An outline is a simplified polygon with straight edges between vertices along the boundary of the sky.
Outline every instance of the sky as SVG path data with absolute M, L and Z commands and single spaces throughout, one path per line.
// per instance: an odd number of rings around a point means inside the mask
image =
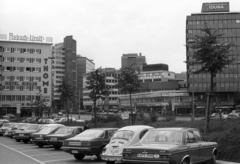
M 122 54 L 133 53 L 140 53 L 146 57 L 147 64 L 156 64 L 161 63 L 168 64 L 170 71 L 180 73 L 186 71 L 186 65 L 184 62 L 186 59 L 185 38 L 186 24 L 186 16 L 192 13 L 201 13 L 202 3 L 207 2 L 230 2 L 230 12 L 240 11 L 240 0 L 231 0 L 227 1 L 223 0 L 167 0 L 0 0 L 0 34 L 7 34 L 11 33 L 21 35 L 31 35 L 47 37 L 53 37 L 53 44 L 63 42 L 64 37 L 71 35 L 77 42 L 77 54 L 92 59 L 95 64 L 95 68 L 114 68 L 119 69 L 121 66 L 121 58 Z

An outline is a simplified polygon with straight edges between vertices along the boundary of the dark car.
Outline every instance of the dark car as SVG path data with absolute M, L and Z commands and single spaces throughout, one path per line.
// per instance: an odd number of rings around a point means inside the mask
M 99 160 L 101 159 L 101 156 L 100 156 L 104 147 L 109 143 L 110 139 L 114 133 L 119 129 L 115 128 L 97 128 L 95 129 L 88 129 L 84 131 L 78 135 L 72 138 L 65 140 L 63 144 L 62 150 L 63 150 L 68 153 L 73 154 L 76 159 L 78 160 L 82 160 L 85 156 L 86 155 L 96 155 Z
M 62 147 L 63 141 L 69 138 L 71 138 L 79 134 L 83 131 L 83 127 L 77 126 L 75 127 L 64 127 L 60 128 L 54 133 L 50 135 L 47 135 L 48 140 L 49 144 L 54 146 L 55 149 L 60 149 Z
M 157 129 L 152 129 L 148 131 L 140 141 L 141 142 L 123 149 L 123 162 L 128 163 L 160 163 L 177 164 L 181 164 L 200 163 L 210 161 L 210 163 L 216 163 L 217 151 L 217 142 L 205 142 L 202 137 L 198 129 L 192 128 L 159 128 Z
M 22 141 L 21 140 L 25 143 L 28 143 L 29 142 L 31 138 L 31 134 L 36 132 L 41 126 L 42 125 L 34 124 L 29 124 L 27 128 L 23 130 L 19 130 L 15 132 L 15 134 L 13 138 L 18 142 Z
M 39 148 L 41 148 L 45 145 L 46 145 L 50 144 L 48 142 L 47 135 L 52 134 L 58 130 L 60 128 L 65 126 L 61 124 L 47 124 L 49 125 L 45 125 L 41 130 L 37 132 L 32 134 L 32 141 L 37 145 L 38 145 Z

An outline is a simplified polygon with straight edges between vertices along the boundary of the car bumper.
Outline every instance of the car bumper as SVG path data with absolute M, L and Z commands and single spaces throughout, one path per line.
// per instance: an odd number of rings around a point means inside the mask
M 30 139 L 30 137 L 28 136 L 13 136 L 14 139 L 19 139 L 23 140 Z
M 50 141 L 52 140 L 48 141 L 49 145 L 57 145 L 62 146 L 63 142 L 64 141 Z
M 41 139 L 43 140 L 37 139 L 33 139 L 32 142 L 36 144 L 41 143 L 45 145 L 48 145 L 49 144 L 48 140 Z
M 101 158 L 106 161 L 122 161 L 122 155 L 110 155 L 104 154 L 100 156 L 102 157 Z
M 73 154 L 90 154 L 92 149 L 89 147 L 62 147 L 62 150 L 68 153 Z
M 143 163 L 156 164 L 177 164 L 177 162 L 175 161 L 158 161 L 144 160 L 137 160 L 133 159 L 135 160 L 127 159 L 123 159 L 123 162 L 126 163 L 135 163 L 139 164 Z

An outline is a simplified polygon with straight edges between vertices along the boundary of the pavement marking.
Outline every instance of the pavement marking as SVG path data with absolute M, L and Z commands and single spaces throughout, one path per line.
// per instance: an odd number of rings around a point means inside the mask
M 50 155 L 59 154 L 63 154 L 63 152 L 59 153 L 53 153 L 43 154 L 31 155 L 30 156 L 32 157 L 35 156 L 33 157 L 38 156 L 43 156 Z
M 18 153 L 33 160 L 41 164 L 46 164 L 36 159 L 21 152 L 12 148 L 7 146 L 0 143 L 0 145 L 4 146 L 5 147 Z
M 59 161 L 72 160 L 76 158 L 69 158 L 67 159 L 61 159 L 55 160 L 43 161 L 45 163 L 52 162 Z
M 32 148 L 36 148 L 38 147 L 33 147 L 30 146 L 26 147 L 11 147 L 17 149 Z
M 26 152 L 39 151 L 48 149 L 50 148 L 39 148 L 41 149 L 33 150 L 22 151 L 20 151 L 25 153 Z

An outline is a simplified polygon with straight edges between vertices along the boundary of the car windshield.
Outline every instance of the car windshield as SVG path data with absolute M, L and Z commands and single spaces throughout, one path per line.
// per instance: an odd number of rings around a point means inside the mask
M 25 130 L 37 130 L 38 129 L 38 125 L 29 125 L 29 127 Z
M 83 132 L 76 136 L 75 135 L 76 138 L 85 137 L 97 138 L 104 135 L 104 131 L 103 130 L 93 129 L 89 129 L 91 130 L 87 130 Z
M 118 131 L 112 136 L 112 140 L 115 139 L 124 139 L 129 140 L 133 137 L 134 133 L 133 131 L 127 130 L 120 130 L 122 131 Z
M 26 125 L 21 125 L 23 126 L 19 127 L 19 130 L 23 130 L 27 129 L 30 125 L 31 124 L 24 124 Z
M 178 131 L 168 130 L 154 130 L 150 131 L 144 136 L 140 142 L 144 144 L 158 144 L 167 143 L 180 144 L 182 140 L 182 132 Z
M 51 132 L 53 130 L 57 128 L 58 127 L 52 126 L 50 127 L 45 127 L 38 132 L 39 133 L 47 134 Z
M 10 125 L 10 123 L 6 123 L 1 127 L 9 127 Z
M 74 129 L 73 128 L 63 127 L 65 128 L 61 128 L 54 133 L 56 134 L 71 134 L 72 133 Z
M 18 128 L 24 125 L 22 124 L 16 124 L 12 127 L 17 128 Z

